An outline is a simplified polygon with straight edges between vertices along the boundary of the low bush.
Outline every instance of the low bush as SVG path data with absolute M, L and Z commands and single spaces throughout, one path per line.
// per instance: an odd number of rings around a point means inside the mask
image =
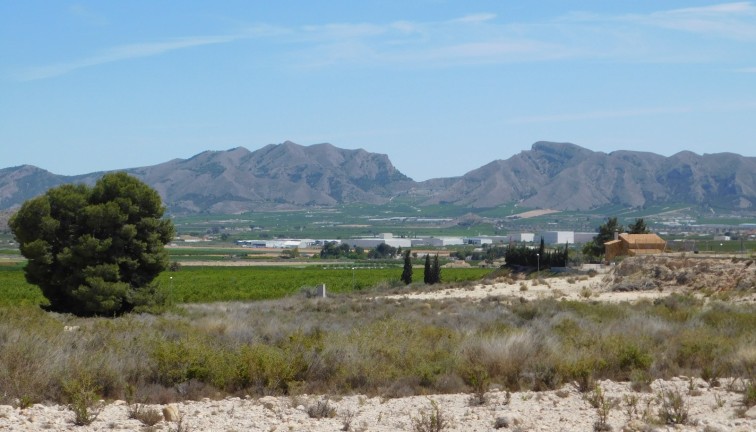
M 750 379 L 747 383 L 744 388 L 742 402 L 744 406 L 749 407 L 756 405 L 756 382 L 754 379 Z
M 683 393 L 676 389 L 670 390 L 662 390 L 657 396 L 659 407 L 658 413 L 659 419 L 663 424 L 680 425 L 688 424 L 689 419 L 689 408 L 688 403 Z
M 307 412 L 309 417 L 317 419 L 326 418 L 332 418 L 336 416 L 336 409 L 332 407 L 327 399 L 323 400 L 318 400 L 315 404 L 311 405 L 307 408 Z
M 63 391 L 68 402 L 69 407 L 74 414 L 74 424 L 78 426 L 85 426 L 91 424 L 99 415 L 103 407 L 99 403 L 99 394 L 100 390 L 89 376 L 84 376 L 65 381 L 63 384 Z
M 127 409 L 129 418 L 138 420 L 143 424 L 147 426 L 153 426 L 163 420 L 163 414 L 158 410 L 154 408 L 150 408 L 138 403 L 129 405 L 128 410 Z
M 450 427 L 451 425 L 447 415 L 443 412 L 438 403 L 431 399 L 431 407 L 427 410 L 421 411 L 419 417 L 415 417 L 411 418 L 412 426 L 414 432 L 440 432 Z

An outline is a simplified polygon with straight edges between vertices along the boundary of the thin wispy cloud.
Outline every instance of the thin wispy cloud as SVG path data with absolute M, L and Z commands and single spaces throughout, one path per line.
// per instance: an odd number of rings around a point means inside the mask
M 50 78 L 66 74 L 80 69 L 104 64 L 132 59 L 155 56 L 178 50 L 207 45 L 227 43 L 239 39 L 240 35 L 233 36 L 208 36 L 179 38 L 167 41 L 131 44 L 113 47 L 97 55 L 68 62 L 36 67 L 30 67 L 19 72 L 16 76 L 20 81 L 30 81 Z
M 749 2 L 738 2 L 702 7 L 678 9 L 654 13 L 644 17 L 638 17 L 639 22 L 650 25 L 708 36 L 731 38 L 741 40 L 756 40 L 756 8 Z
M 756 41 L 756 6 L 751 2 L 732 2 L 703 7 L 663 10 L 642 14 L 605 15 L 588 13 L 573 13 L 530 22 L 511 22 L 492 13 L 480 12 L 438 21 L 348 22 L 286 27 L 267 24 L 257 25 L 231 35 L 195 36 L 131 44 L 107 48 L 99 53 L 70 61 L 25 68 L 16 74 L 17 79 L 27 81 L 56 77 L 98 65 L 166 54 L 175 51 L 210 45 L 218 45 L 251 38 L 264 39 L 267 47 L 263 55 L 274 57 L 281 67 L 306 68 L 320 68 L 337 66 L 448 67 L 483 64 L 561 61 L 570 59 L 627 62 L 699 63 L 716 61 L 750 51 L 750 42 Z M 695 45 L 670 36 L 669 32 L 693 33 L 707 37 L 708 45 Z M 724 49 L 720 49 L 719 40 L 733 41 Z
M 313 44 L 296 53 L 308 66 L 328 66 L 336 64 L 405 65 L 425 67 L 490 63 L 510 63 L 572 59 L 629 62 L 698 63 L 719 60 L 728 54 L 719 49 L 719 41 L 749 42 L 756 39 L 756 7 L 750 2 L 737 2 L 694 8 L 663 10 L 642 14 L 605 15 L 588 13 L 572 13 L 534 22 L 509 22 L 491 13 L 477 13 L 435 22 L 400 22 L 387 24 L 323 26 L 307 27 L 305 31 Z M 713 42 L 705 46 L 689 44 L 670 36 L 670 32 L 691 33 L 707 37 Z M 735 47 L 745 51 L 745 43 Z

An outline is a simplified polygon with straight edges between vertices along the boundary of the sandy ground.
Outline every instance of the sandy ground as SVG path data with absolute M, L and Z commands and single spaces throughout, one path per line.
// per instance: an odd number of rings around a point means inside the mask
M 483 405 L 471 405 L 469 394 L 418 396 L 394 399 L 370 398 L 359 396 L 326 399 L 322 396 L 235 398 L 184 402 L 173 405 L 181 417 L 181 424 L 162 420 L 150 430 L 186 431 L 414 431 L 414 423 L 432 412 L 432 403 L 436 404 L 450 431 L 489 431 L 497 429 L 527 431 L 591 431 L 598 418 L 597 411 L 572 384 L 555 391 L 508 393 L 495 390 L 487 394 L 487 402 Z M 741 394 L 727 390 L 731 385 L 725 380 L 716 388 L 708 386 L 704 381 L 680 378 L 670 381 L 655 381 L 650 392 L 633 392 L 627 383 L 601 382 L 605 395 L 614 405 L 609 414 L 607 423 L 616 431 L 756 431 L 756 407 L 746 412 L 740 404 Z M 123 400 L 108 403 L 90 426 L 73 426 L 73 413 L 64 406 L 34 405 L 25 409 L 0 406 L 0 430 L 15 431 L 51 431 L 74 430 L 84 431 L 149 430 L 138 420 L 129 418 L 129 407 Z M 666 425 L 655 423 L 649 419 L 659 416 L 659 392 L 677 390 L 684 398 L 689 419 L 685 425 Z M 327 401 L 333 416 L 319 419 L 308 416 L 308 408 Z M 162 411 L 165 406 L 152 405 L 145 407 Z
M 491 297 L 513 297 L 531 300 L 550 298 L 570 300 L 595 300 L 609 302 L 634 302 L 645 299 L 651 300 L 668 296 L 671 291 L 656 291 L 613 292 L 606 289 L 607 285 L 604 281 L 604 275 L 599 274 L 595 276 L 558 277 L 512 282 L 497 282 L 490 284 L 480 284 L 468 287 L 443 289 L 435 291 L 388 296 L 397 299 L 434 300 L 449 298 L 463 298 L 475 300 L 479 300 Z

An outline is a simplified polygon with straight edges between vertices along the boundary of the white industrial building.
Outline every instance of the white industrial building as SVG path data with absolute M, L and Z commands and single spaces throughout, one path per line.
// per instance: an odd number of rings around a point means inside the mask
M 547 231 L 542 233 L 542 238 L 546 244 L 562 244 L 567 243 L 574 244 L 575 240 L 574 231 Z
M 471 237 L 463 239 L 465 244 L 474 245 L 494 244 L 493 243 L 493 239 L 489 237 Z
M 509 242 L 534 242 L 535 238 L 535 234 L 533 233 L 511 233 L 513 234 L 509 234 L 508 238 Z
M 411 239 L 412 246 L 429 246 L 440 247 L 465 244 L 461 237 L 423 237 L 419 238 Z
M 281 249 L 307 247 L 317 243 L 313 240 L 309 239 L 273 239 L 271 240 L 240 240 L 236 241 L 236 244 L 243 247 L 258 248 L 279 248 Z
M 408 248 L 412 246 L 412 241 L 408 238 L 394 238 L 391 233 L 382 233 L 375 237 L 350 239 L 345 241 L 347 243 L 352 247 L 359 247 L 367 249 L 372 249 L 384 243 L 392 247 L 397 247 Z

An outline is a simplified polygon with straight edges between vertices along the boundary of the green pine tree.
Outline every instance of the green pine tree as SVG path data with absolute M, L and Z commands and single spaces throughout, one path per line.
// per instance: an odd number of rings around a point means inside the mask
M 35 198 L 28 200 L 10 220 L 9 225 L 27 262 L 24 269 L 27 282 L 39 286 L 42 293 L 50 302 L 49 310 L 85 316 L 97 315 L 110 316 L 122 314 L 141 306 L 154 305 L 162 301 L 153 280 L 168 267 L 169 261 L 164 246 L 174 237 L 174 226 L 170 219 L 163 218 L 164 208 L 158 193 L 145 183 L 123 172 L 104 174 L 93 187 L 82 184 L 58 186 Z
M 628 233 L 633 234 L 647 234 L 650 232 L 643 218 L 637 218 L 634 223 L 628 226 Z

